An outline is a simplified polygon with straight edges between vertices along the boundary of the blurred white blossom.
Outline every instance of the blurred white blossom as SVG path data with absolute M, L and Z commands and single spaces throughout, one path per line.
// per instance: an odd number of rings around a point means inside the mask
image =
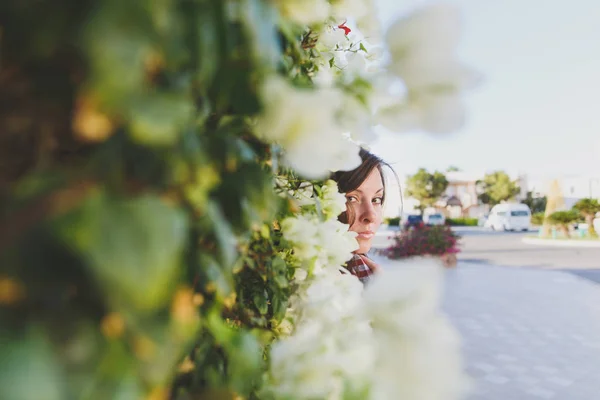
M 332 9 L 331 13 L 333 17 L 339 20 L 344 20 L 351 16 L 356 19 L 362 18 L 372 12 L 372 3 L 368 0 L 331 0 Z
M 335 268 L 342 265 L 352 257 L 352 252 L 358 249 L 358 243 L 356 239 L 356 233 L 348 231 L 348 226 L 334 219 L 330 219 L 322 222 L 312 215 L 300 215 L 293 217 L 288 217 L 281 222 L 281 227 L 284 238 L 294 244 L 295 255 L 305 262 L 303 267 L 317 275 L 326 265 Z
M 337 218 L 340 214 L 346 210 L 346 198 L 344 194 L 339 192 L 338 186 L 336 182 L 330 179 L 325 182 L 322 188 L 322 206 L 323 212 L 328 219 L 332 219 Z
M 329 2 L 326 0 L 273 0 L 280 10 L 283 16 L 301 25 L 311 25 L 325 22 L 330 17 L 331 11 Z
M 364 299 L 373 330 L 373 339 L 377 347 L 377 354 L 374 374 L 376 383 L 371 398 L 384 400 L 401 398 L 409 400 L 414 399 L 448 400 L 462 398 L 469 388 L 469 380 L 464 372 L 460 350 L 460 339 L 457 332 L 440 309 L 440 301 L 444 269 L 438 261 L 423 258 L 400 262 L 394 262 L 381 276 L 374 279 L 366 289 Z
M 475 86 L 479 80 L 479 75 L 458 60 L 457 49 L 460 37 L 461 23 L 458 8 L 450 4 L 442 3 L 427 6 L 406 17 L 400 19 L 391 26 L 386 35 L 391 61 L 388 67 L 389 71 L 402 79 L 406 88 L 406 95 L 395 104 L 389 104 L 379 109 L 377 119 L 380 124 L 393 131 L 422 130 L 433 133 L 441 133 L 455 131 L 463 125 L 465 112 L 462 97 L 464 91 Z
M 371 329 L 365 316 L 362 298 L 363 286 L 357 278 L 351 275 L 340 274 L 336 269 L 325 269 L 322 273 L 315 276 L 301 288 L 291 303 L 295 329 L 290 336 L 275 343 L 271 350 L 271 362 L 269 390 L 282 398 L 307 399 L 341 399 L 353 394 L 359 398 L 367 388 L 374 361 L 374 345 L 371 341 Z
M 458 335 L 439 309 L 443 269 L 436 261 L 415 259 L 397 264 L 372 280 L 365 290 L 356 277 L 338 273 L 332 269 L 327 269 L 304 283 L 291 302 L 290 312 L 293 316 L 294 326 L 290 336 L 274 344 L 272 354 L 270 389 L 283 398 L 308 399 L 312 398 L 337 399 L 352 397 L 377 400 L 452 400 L 461 398 L 468 390 L 468 381 L 463 372 Z
M 280 181 L 280 195 L 293 198 L 300 207 L 297 215 L 280 221 L 283 238 L 292 244 L 294 250 L 291 259 L 296 267 L 294 278 L 298 288 L 291 296 L 286 316 L 276 330 L 281 337 L 271 348 L 268 390 L 278 398 L 310 399 L 435 400 L 460 399 L 469 386 L 462 367 L 459 336 L 440 310 L 443 267 L 433 260 L 417 259 L 396 263 L 374 277 L 365 288 L 359 280 L 341 267 L 358 247 L 356 235 L 336 219 L 345 208 L 345 198 L 333 181 L 325 182 L 320 192 L 306 181 L 298 186 Z M 311 90 L 296 88 L 282 78 L 267 78 L 262 89 L 263 111 L 255 126 L 257 136 L 266 142 L 279 144 L 283 150 L 283 162 L 308 179 L 326 177 L 330 171 L 352 169 L 361 163 L 355 142 L 367 143 L 373 139 L 373 125 L 381 124 L 393 131 L 423 131 L 438 133 L 456 130 L 463 124 L 465 112 L 463 97 L 465 91 L 475 86 L 480 77 L 458 59 L 457 48 L 460 37 L 460 16 L 456 8 L 447 4 L 429 5 L 399 20 L 390 27 L 383 42 L 372 0 L 275 0 L 283 16 L 299 24 L 310 25 L 316 41 L 310 52 L 315 67 L 309 76 L 314 86 Z
M 263 88 L 263 97 L 265 109 L 256 126 L 256 135 L 266 141 L 280 144 L 284 150 L 284 161 L 301 175 L 308 178 L 321 178 L 332 171 L 352 169 L 360 165 L 361 160 L 358 154 L 358 146 L 345 138 L 336 116 L 343 102 L 343 92 L 332 88 L 312 89 L 295 88 L 280 78 L 269 78 Z

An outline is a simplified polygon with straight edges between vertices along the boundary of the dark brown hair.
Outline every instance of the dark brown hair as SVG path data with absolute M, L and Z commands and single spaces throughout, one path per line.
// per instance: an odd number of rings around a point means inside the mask
M 386 186 L 383 171 L 383 167 L 388 167 L 398 179 L 397 175 L 391 166 L 379 157 L 361 147 L 359 154 L 363 162 L 358 167 L 353 170 L 347 171 L 336 171 L 331 175 L 331 179 L 337 182 L 340 193 L 348 193 L 358 188 L 366 179 L 370 174 L 374 168 L 378 169 L 380 173 L 384 190 L 382 198 L 382 204 L 385 200 Z M 338 219 L 343 223 L 352 224 L 355 216 L 346 211 L 341 214 Z

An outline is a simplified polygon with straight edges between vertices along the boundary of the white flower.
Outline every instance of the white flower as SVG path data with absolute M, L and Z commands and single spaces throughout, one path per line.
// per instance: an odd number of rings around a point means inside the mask
M 451 400 L 461 398 L 469 385 L 463 372 L 458 336 L 439 309 L 443 269 L 436 261 L 419 259 L 397 263 L 373 279 L 365 289 L 355 276 L 339 274 L 334 268 L 325 268 L 322 273 L 301 284 L 301 288 L 291 299 L 290 317 L 296 326 L 289 337 L 274 344 L 271 353 L 270 390 L 278 396 L 299 399 L 321 398 L 326 399 L 360 398 L 376 400 L 402 399 L 409 400 Z
M 301 89 L 293 87 L 280 78 L 271 78 L 264 84 L 262 96 L 265 104 L 265 109 L 257 124 L 255 132 L 259 138 L 280 144 L 284 150 L 284 161 L 302 175 L 308 178 L 321 178 L 332 171 L 353 169 L 361 163 L 357 145 L 344 138 L 342 129 L 337 120 L 337 112 L 342 105 L 343 93 L 334 89 Z
M 378 110 L 377 121 L 392 131 L 405 131 L 420 129 L 434 133 L 441 133 L 454 131 L 461 127 L 464 121 L 464 109 L 461 94 L 478 83 L 480 77 L 472 70 L 464 66 L 457 58 L 457 48 L 460 37 L 460 16 L 457 8 L 449 4 L 442 3 L 421 9 L 407 17 L 399 20 L 391 26 L 387 34 L 387 41 L 391 56 L 389 71 L 402 78 L 407 89 L 407 95 L 395 104 L 389 104 Z
M 336 74 L 333 68 L 330 68 L 328 62 L 326 62 L 319 69 L 315 74 L 313 78 L 313 82 L 316 87 L 323 88 L 331 88 L 335 81 Z
M 319 227 L 313 218 L 300 215 L 295 217 L 288 217 L 281 222 L 281 228 L 285 239 L 294 243 L 294 249 L 298 257 L 302 259 L 309 260 L 319 255 L 320 244 L 318 241 Z
M 363 35 L 369 42 L 378 44 L 383 42 L 382 35 L 382 28 L 375 11 L 375 3 L 370 8 L 371 12 L 362 17 L 357 20 L 357 25 L 360 31 Z
M 299 206 L 302 206 L 314 204 L 313 191 L 313 185 L 309 182 L 301 182 L 297 190 L 291 190 L 287 193 L 294 198 Z
M 360 76 L 365 74 L 367 70 L 367 61 L 365 58 L 366 54 L 362 51 L 350 52 L 346 57 L 347 63 L 345 67 L 345 72 L 352 77 L 356 76 Z
M 344 106 L 340 114 L 341 125 L 353 140 L 359 143 L 364 144 L 372 143 L 377 138 L 372 128 L 373 126 L 373 117 L 371 113 L 370 107 L 364 104 L 360 103 L 356 97 L 349 95 L 345 97 Z
M 414 59 L 422 61 L 431 69 L 436 65 L 427 65 L 428 62 L 436 61 L 442 63 L 438 68 L 443 69 L 450 62 L 456 59 L 456 51 L 460 40 L 461 26 L 459 9 L 454 5 L 447 3 L 439 3 L 424 7 L 397 21 L 387 30 L 386 39 L 394 63 L 402 64 Z
M 330 266 L 336 270 L 352 257 L 352 252 L 359 248 L 356 238 L 356 233 L 348 231 L 348 226 L 332 218 L 322 223 L 312 215 L 300 215 L 293 217 L 288 217 L 281 222 L 281 227 L 284 238 L 293 243 L 295 254 L 299 259 L 304 261 L 303 268 L 308 268 L 314 275 L 322 272 L 324 267 Z
M 375 345 L 371 339 L 372 332 L 367 319 L 362 300 L 363 285 L 353 275 L 343 275 L 333 269 L 325 269 L 323 274 L 318 275 L 304 285 L 293 300 L 295 329 L 290 336 L 274 344 L 271 351 L 270 380 L 269 390 L 277 396 L 298 399 L 341 399 L 363 395 L 369 384 L 374 366 Z
M 347 19 L 348 17 L 352 17 L 356 19 L 359 19 L 370 13 L 372 5 L 370 1 L 366 0 L 331 0 L 332 10 L 332 16 L 338 19 Z
M 323 212 L 327 218 L 331 219 L 336 218 L 343 212 L 346 210 L 346 198 L 344 194 L 339 192 L 338 186 L 336 182 L 332 180 L 327 180 L 322 188 L 322 204 Z
M 443 269 L 439 262 L 423 259 L 414 259 L 409 261 L 399 262 L 371 281 L 365 292 L 365 307 L 372 321 L 374 340 L 378 347 L 374 373 L 376 381 L 372 398 L 387 399 L 395 398 L 445 400 L 462 398 L 468 388 L 468 379 L 464 373 L 460 351 L 460 340 L 458 334 L 440 310 L 440 301 Z
M 309 25 L 323 23 L 330 15 L 330 6 L 327 0 L 275 0 L 283 16 L 302 25 Z
M 456 92 L 451 91 L 443 93 L 429 93 L 425 92 L 413 94 L 412 98 L 408 101 L 396 104 L 390 107 L 380 109 L 376 118 L 379 123 L 391 131 L 402 132 L 421 129 L 431 133 L 443 133 L 456 131 L 463 125 L 465 118 L 465 108 L 461 95 Z
M 329 27 L 319 34 L 317 44 L 317 49 L 328 51 L 334 50 L 339 47 L 343 48 L 348 43 L 348 39 L 345 34 L 343 30 L 337 27 Z
M 335 220 L 328 220 L 318 225 L 320 246 L 324 246 L 325 251 L 321 252 L 319 259 L 323 264 L 335 266 L 336 267 L 342 265 L 352 257 L 352 252 L 359 248 L 356 238 L 356 232 L 348 231 L 348 225 Z

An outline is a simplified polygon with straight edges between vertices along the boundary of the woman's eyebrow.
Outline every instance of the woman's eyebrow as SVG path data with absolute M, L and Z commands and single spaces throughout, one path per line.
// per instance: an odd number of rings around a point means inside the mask
M 347 193 L 347 194 L 349 193 L 358 192 L 362 194 L 364 193 L 363 191 L 359 189 L 354 189 L 356 190 L 353 190 Z M 375 194 L 379 193 L 380 192 L 384 191 L 384 187 L 382 187 L 376 191 Z

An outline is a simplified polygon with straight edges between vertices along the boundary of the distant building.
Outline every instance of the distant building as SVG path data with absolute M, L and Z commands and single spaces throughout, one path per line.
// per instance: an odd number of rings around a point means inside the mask
M 442 213 L 447 217 L 453 218 L 466 217 L 478 218 L 486 213 L 487 206 L 479 204 L 477 188 L 477 181 L 482 179 L 483 175 L 466 173 L 461 171 L 453 171 L 445 173 L 448 181 L 448 186 L 443 196 L 434 206 L 435 210 Z

